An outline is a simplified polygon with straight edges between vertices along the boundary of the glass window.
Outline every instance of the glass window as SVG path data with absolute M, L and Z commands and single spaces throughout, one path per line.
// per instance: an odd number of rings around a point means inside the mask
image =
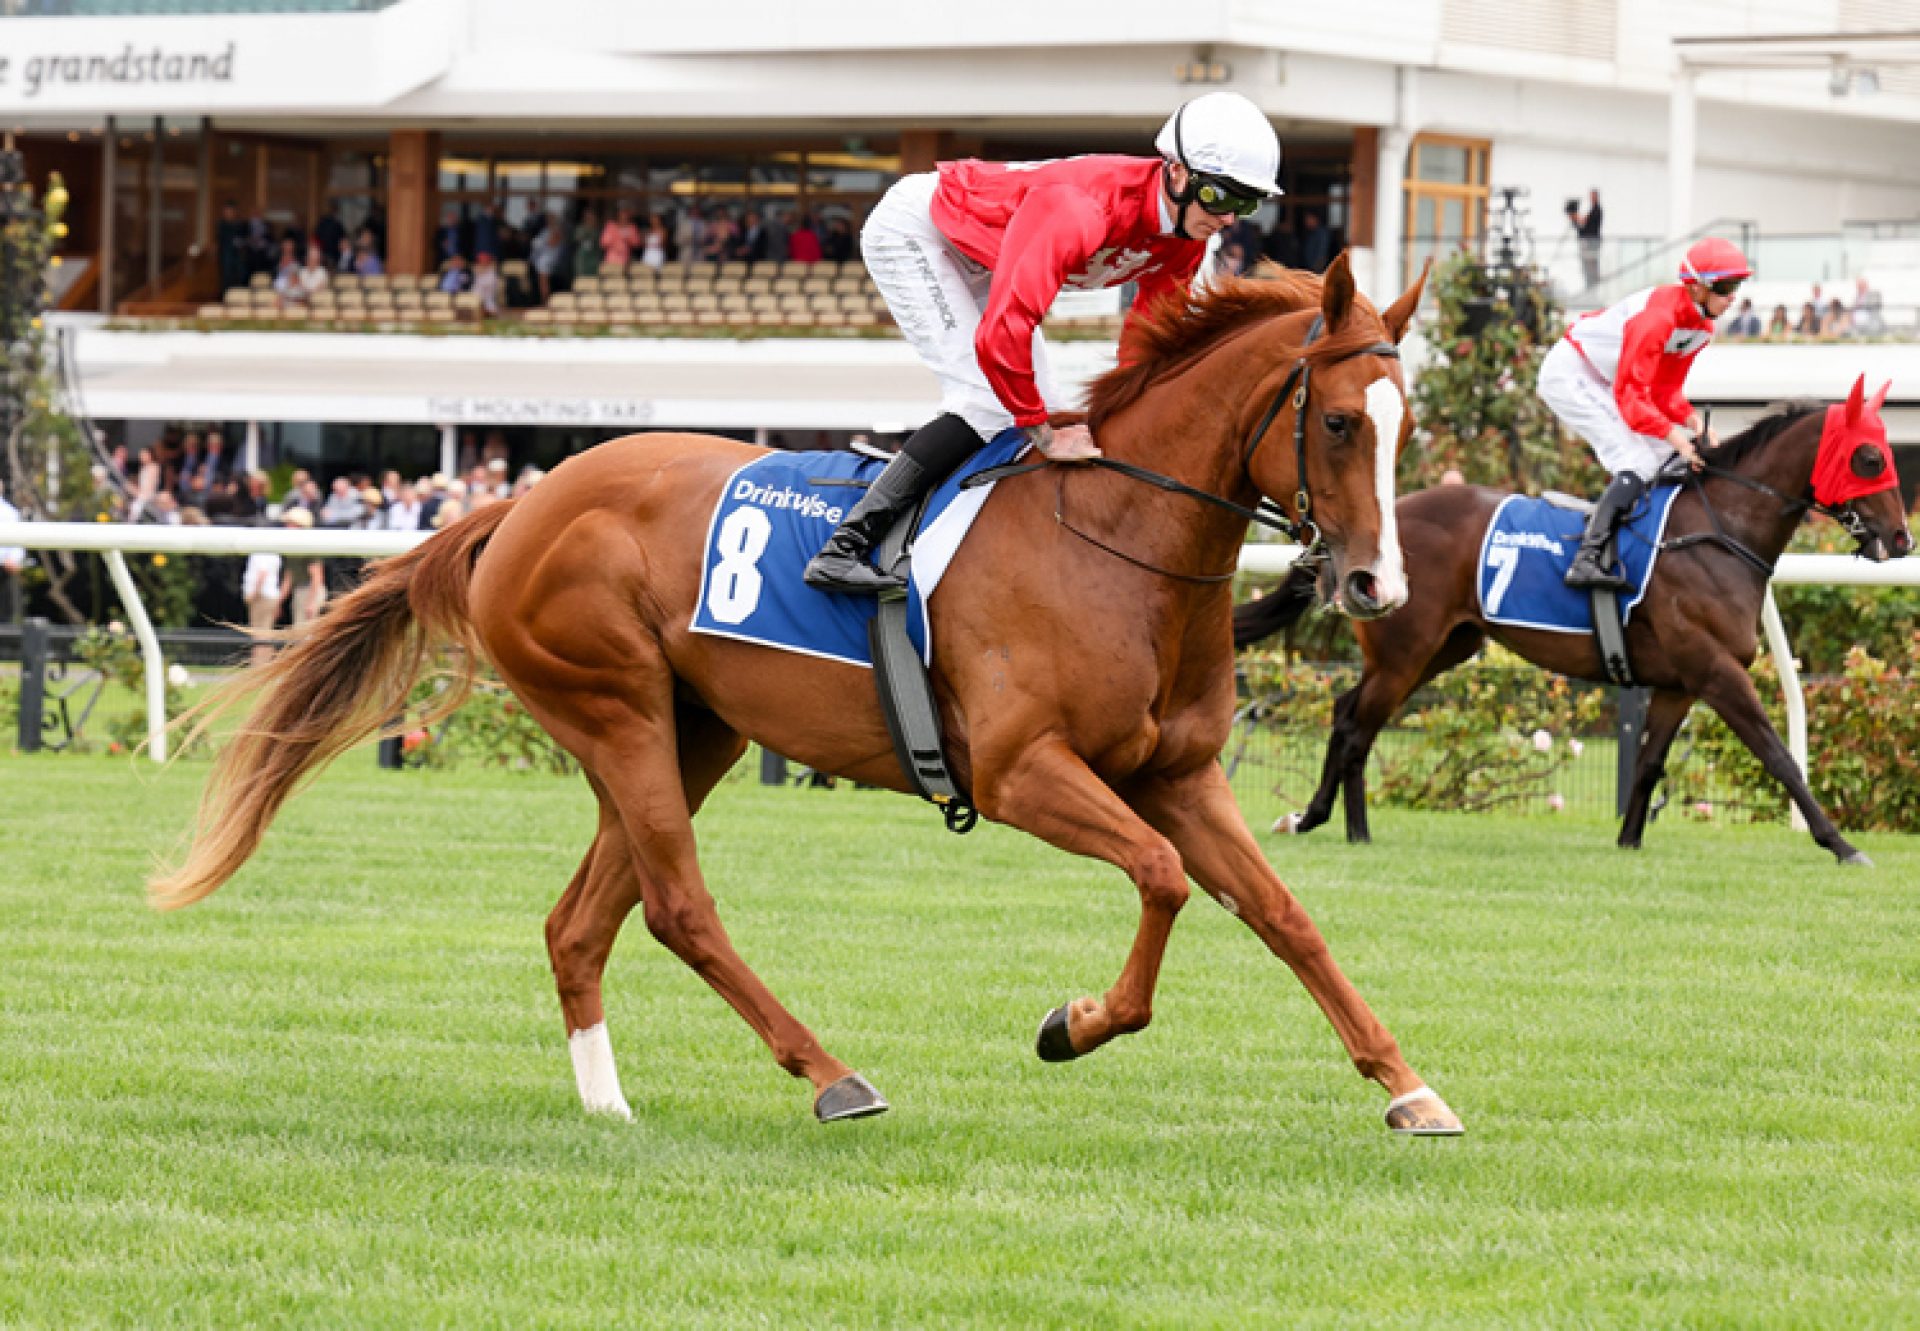
M 1418 152 L 1418 179 L 1425 182 L 1436 183 L 1469 184 L 1471 164 L 1469 160 L 1470 150 L 1464 146 L 1429 143 L 1421 143 Z
M 484 157 L 466 157 L 449 155 L 441 157 L 439 167 L 439 190 L 446 193 L 484 193 L 488 187 L 488 163 Z
M 496 160 L 493 165 L 495 189 L 502 192 L 539 193 L 543 187 L 543 161 L 536 159 L 502 158 Z

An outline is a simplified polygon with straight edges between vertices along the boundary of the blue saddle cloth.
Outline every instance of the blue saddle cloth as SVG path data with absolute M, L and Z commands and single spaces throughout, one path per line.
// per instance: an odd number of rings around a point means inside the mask
M 878 608 L 874 597 L 822 592 L 803 582 L 803 569 L 885 464 L 850 452 L 774 452 L 744 465 L 729 478 L 711 518 L 705 549 L 704 576 L 691 627 L 696 631 L 871 668 L 869 626 Z M 934 491 L 924 513 L 909 580 L 908 633 L 923 661 L 932 659 L 925 604 L 991 486 L 962 491 L 960 483 L 974 474 L 1012 460 L 1026 445 L 1024 431 L 1006 430 Z
M 1586 515 L 1556 506 L 1543 499 L 1514 495 L 1504 499 L 1488 528 L 1480 552 L 1477 583 L 1482 615 L 1493 623 L 1559 632 L 1587 634 L 1594 632 L 1590 591 L 1567 587 L 1563 581 L 1584 533 Z M 1617 551 L 1633 590 L 1620 594 L 1622 624 L 1645 595 L 1678 486 L 1658 486 L 1638 504 L 1616 539 Z

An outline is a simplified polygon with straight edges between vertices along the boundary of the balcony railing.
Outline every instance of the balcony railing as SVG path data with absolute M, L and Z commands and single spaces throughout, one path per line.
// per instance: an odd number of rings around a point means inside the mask
M 177 16 L 226 16 L 267 14 L 360 13 L 379 11 L 392 6 L 399 0 L 0 0 L 0 18 L 12 17 Z

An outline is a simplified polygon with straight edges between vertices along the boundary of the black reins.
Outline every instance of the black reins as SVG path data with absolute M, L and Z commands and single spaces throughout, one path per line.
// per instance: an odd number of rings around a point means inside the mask
M 1794 518 L 1796 522 L 1808 512 L 1817 512 L 1834 520 L 1863 548 L 1871 534 L 1860 516 L 1849 503 L 1837 506 L 1821 503 L 1812 493 L 1811 480 L 1806 497 L 1794 498 L 1759 480 L 1710 462 L 1697 473 L 1688 467 L 1678 478 L 1681 485 L 1697 492 L 1712 530 L 1686 534 L 1663 541 L 1660 548 L 1669 551 L 1714 544 L 1731 553 L 1770 580 L 1778 562 L 1765 559 L 1727 531 L 1705 488 L 1704 480 L 1710 478 L 1726 480 L 1777 501 L 1780 506 L 1777 516 Z
M 1063 528 L 1083 541 L 1136 567 L 1186 583 L 1209 585 L 1231 580 L 1238 568 L 1219 574 L 1190 574 L 1161 568 L 1115 548 L 1070 523 L 1064 511 L 1064 479 L 1068 467 L 1092 466 L 1226 510 L 1248 521 L 1280 532 L 1304 547 L 1301 564 L 1324 556 L 1324 541 L 1312 516 L 1306 464 L 1306 424 L 1312 370 L 1304 352 L 1323 334 L 1324 320 L 1316 314 L 1300 355 L 1252 432 L 1243 451 L 1242 469 L 1250 474 L 1254 455 L 1281 411 L 1291 403 L 1294 410 L 1293 438 L 1297 481 L 1293 515 L 1265 496 L 1252 508 L 1143 467 L 1102 456 L 1061 466 L 1056 488 L 1055 519 Z M 965 489 L 1056 465 L 1049 460 L 1009 463 L 982 471 L 962 482 Z M 1384 340 L 1345 354 L 1340 361 L 1367 354 L 1399 359 L 1398 346 Z

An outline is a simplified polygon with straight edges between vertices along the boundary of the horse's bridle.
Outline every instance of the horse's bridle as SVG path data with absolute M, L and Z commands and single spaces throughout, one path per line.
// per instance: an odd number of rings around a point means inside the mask
M 1712 529 L 1708 532 L 1690 533 L 1661 542 L 1661 549 L 1670 551 L 1702 545 L 1716 545 L 1729 551 L 1767 578 L 1773 575 L 1775 563 L 1766 560 L 1727 532 L 1702 483 L 1707 477 L 1726 480 L 1776 500 L 1781 506 L 1776 516 L 1799 518 L 1812 511 L 1833 519 L 1856 541 L 1856 554 L 1862 553 L 1873 534 L 1850 500 L 1837 505 L 1821 503 L 1813 494 L 1810 480 L 1806 497 L 1794 498 L 1760 481 L 1710 462 L 1697 473 L 1689 467 L 1677 477 L 1680 484 L 1697 492 Z
M 1250 482 L 1253 456 L 1280 412 L 1291 402 L 1294 409 L 1293 437 L 1297 484 L 1293 515 L 1265 496 L 1251 508 L 1143 467 L 1103 456 L 1070 465 L 1098 467 L 1229 511 L 1252 523 L 1279 531 L 1305 548 L 1297 565 L 1325 559 L 1324 539 L 1312 517 L 1306 465 L 1306 425 L 1312 367 L 1304 353 L 1324 332 L 1324 319 L 1316 314 L 1298 358 L 1252 432 L 1243 451 L 1242 468 Z M 1237 567 L 1220 574 L 1189 574 L 1158 567 L 1114 547 L 1074 526 L 1064 514 L 1064 480 L 1067 467 L 1062 465 L 1056 487 L 1055 519 L 1074 536 L 1136 567 L 1183 582 L 1206 585 L 1226 582 L 1235 576 Z M 1010 463 L 980 472 L 962 484 L 965 489 L 1054 465 L 1043 461 L 1031 463 Z M 1344 354 L 1335 363 L 1366 354 L 1399 359 L 1398 346 L 1384 340 Z

